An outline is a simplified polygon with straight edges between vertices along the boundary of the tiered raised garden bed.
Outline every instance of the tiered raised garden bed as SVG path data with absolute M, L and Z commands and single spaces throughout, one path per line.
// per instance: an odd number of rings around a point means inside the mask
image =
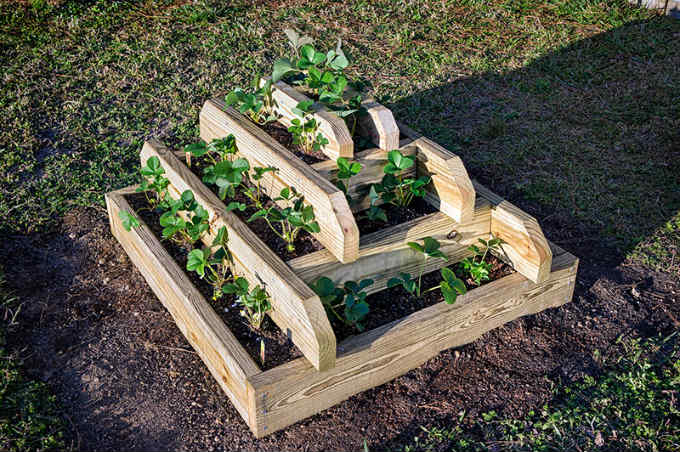
M 228 228 L 237 273 L 267 288 L 272 298 L 271 318 L 304 356 L 263 372 L 146 224 L 126 232 L 117 213 L 133 210 L 127 199 L 134 187 L 106 194 L 112 230 L 256 436 L 265 436 L 338 403 L 352 395 L 389 381 L 423 363 L 444 349 L 469 343 L 488 331 L 514 319 L 568 302 L 572 297 L 578 259 L 547 241 L 535 219 L 468 178 L 461 159 L 428 139 L 395 122 L 389 109 L 372 102 L 361 129 L 379 147 L 355 153 L 344 122 L 318 106 L 316 115 L 330 142 L 325 152 L 333 158 L 344 155 L 362 163 L 364 169 L 352 186 L 353 197 L 360 200 L 350 207 L 344 194 L 332 182 L 334 161 L 307 164 L 220 99 L 212 99 L 205 104 L 201 114 L 201 137 L 206 141 L 234 134 L 239 152 L 254 165 L 278 167 L 278 173 L 268 176 L 263 186 L 270 195 L 289 185 L 295 187 L 314 208 L 321 230 L 314 236 L 324 248 L 285 261 L 213 193 L 183 162 L 182 154 L 170 151 L 157 142 L 146 143 L 140 155 L 143 163 L 153 156 L 160 158 L 174 197 L 189 189 L 210 214 L 211 231 L 203 240 L 208 246 L 221 225 Z M 323 275 L 338 283 L 372 277 L 369 293 L 383 291 L 389 278 L 403 272 L 414 272 L 423 259 L 405 244 L 429 236 L 439 240 L 449 260 L 433 259 L 427 262 L 426 273 L 471 256 L 468 246 L 491 235 L 505 240 L 499 256 L 517 271 L 461 295 L 453 305 L 440 302 L 338 343 L 321 301 L 308 285 Z M 417 165 L 408 171 L 433 178 L 425 200 L 437 211 L 360 236 L 354 213 L 366 207 L 365 195 L 370 184 L 380 181 L 388 150 L 394 148 L 416 157 Z M 279 81 L 275 91 L 283 120 L 290 117 L 284 107 L 300 100 L 302 94 Z

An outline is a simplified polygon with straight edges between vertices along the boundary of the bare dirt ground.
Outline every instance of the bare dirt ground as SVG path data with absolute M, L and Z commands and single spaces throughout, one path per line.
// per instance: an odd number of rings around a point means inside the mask
M 648 336 L 680 326 L 680 282 L 664 274 L 653 274 L 631 265 L 621 264 L 614 268 L 591 247 L 575 245 L 570 249 L 582 259 L 573 303 L 512 322 L 457 350 L 449 350 L 394 381 L 354 397 L 333 408 L 264 439 L 255 440 L 240 417 L 108 230 L 107 216 L 102 209 L 78 209 L 66 216 L 57 231 L 48 235 L 10 237 L 0 245 L 0 255 L 11 287 L 24 302 L 22 326 L 9 340 L 28 354 L 27 368 L 52 387 L 65 409 L 75 448 L 86 450 L 359 450 L 365 437 L 372 450 L 395 448 L 419 433 L 420 425 L 456 419 L 463 409 L 471 416 L 491 410 L 507 415 L 522 415 L 552 399 L 550 380 L 568 381 L 599 370 L 597 354 L 615 353 L 615 340 L 621 335 Z

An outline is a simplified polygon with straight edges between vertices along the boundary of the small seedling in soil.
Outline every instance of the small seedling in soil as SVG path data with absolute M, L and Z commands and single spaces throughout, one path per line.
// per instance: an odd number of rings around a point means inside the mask
M 227 197 L 233 198 L 236 194 L 236 188 L 240 186 L 244 181 L 250 168 L 249 162 L 244 158 L 240 158 L 233 160 L 222 160 L 213 165 L 206 167 L 203 173 L 203 181 L 207 184 L 212 184 L 217 185 L 219 198 L 223 200 Z
M 467 249 L 473 252 L 474 256 L 470 258 L 469 257 L 462 260 L 459 265 L 461 270 L 465 273 L 469 275 L 471 280 L 478 286 L 484 281 L 488 280 L 490 276 L 490 272 L 492 268 L 491 264 L 485 261 L 487 254 L 491 251 L 500 251 L 500 245 L 504 243 L 502 239 L 493 237 L 487 241 L 482 239 L 478 239 L 479 243 L 484 246 L 483 252 L 478 245 L 472 245 Z
M 279 171 L 278 169 L 273 167 L 254 167 L 253 172 L 250 176 L 253 185 L 249 185 L 242 183 L 243 194 L 250 199 L 254 208 L 259 209 L 263 208 L 262 199 L 262 191 L 261 187 L 262 179 L 266 173 Z
M 199 158 L 205 156 L 211 161 L 214 166 L 218 161 L 214 155 L 215 155 L 221 160 L 233 160 L 233 156 L 237 153 L 237 148 L 235 138 L 232 133 L 226 137 L 213 139 L 209 144 L 203 141 L 187 145 L 184 150 L 187 155 L 187 165 L 191 167 L 191 161 L 189 156 L 193 156 Z
M 236 88 L 225 97 L 225 104 L 235 106 L 241 113 L 247 115 L 254 123 L 262 125 L 279 119 L 275 112 L 276 103 L 273 98 L 272 80 L 270 79 L 261 85 L 261 78 L 258 73 L 254 78 L 248 91 L 245 91 L 241 88 Z
M 381 198 L 379 193 L 378 193 L 375 185 L 371 185 L 369 192 L 370 206 L 365 212 L 365 216 L 371 221 L 378 221 L 387 222 L 388 220 L 385 210 L 380 207 L 379 206 L 378 202 Z
M 362 332 L 364 328 L 361 322 L 369 312 L 370 308 L 366 300 L 367 294 L 364 290 L 375 282 L 371 279 L 365 279 L 359 282 L 351 281 L 346 281 L 342 288 L 336 287 L 332 280 L 326 277 L 321 277 L 311 287 L 319 296 L 326 310 L 341 322 Z
M 201 249 L 195 249 L 190 252 L 188 256 L 186 267 L 188 271 L 195 271 L 202 279 L 204 279 L 213 286 L 213 301 L 218 299 L 222 296 L 225 284 L 232 280 L 232 271 L 233 259 L 228 247 L 228 232 L 226 227 L 222 226 L 218 231 L 212 243 L 212 246 Z
M 233 283 L 226 284 L 223 288 L 224 294 L 233 294 L 237 296 L 236 302 L 242 307 L 240 313 L 248 322 L 253 329 L 258 330 L 260 329 L 266 313 L 271 310 L 270 298 L 266 291 L 261 286 L 257 285 L 251 291 L 248 281 L 242 277 L 237 277 Z
M 315 151 L 319 151 L 330 142 L 318 130 L 319 126 L 316 120 L 311 116 L 313 101 L 304 101 L 299 103 L 292 110 L 298 117 L 291 120 L 292 125 L 287 130 L 293 134 L 293 143 L 299 146 L 302 151 L 309 153 Z
M 310 233 L 316 233 L 320 232 L 320 227 L 316 221 L 313 206 L 309 205 L 305 206 L 303 195 L 297 192 L 294 187 L 281 189 L 279 196 L 273 201 L 287 201 L 289 206 L 282 209 L 275 205 L 268 208 L 261 209 L 254 213 L 248 220 L 248 222 L 254 221 L 255 219 L 262 218 L 266 221 L 272 231 L 279 237 L 286 242 L 288 252 L 294 252 L 295 248 L 294 244 L 300 231 L 304 230 Z M 274 225 L 278 223 L 278 227 Z
M 347 158 L 341 157 L 336 160 L 337 168 L 335 185 L 344 193 L 348 201 L 351 202 L 351 196 L 349 195 L 350 179 L 354 176 L 358 175 L 362 169 L 361 163 L 355 162 L 350 162 Z
M 416 242 L 408 242 L 407 245 L 412 249 L 423 256 L 423 260 L 421 264 L 417 279 L 413 278 L 409 273 L 400 273 L 399 278 L 391 278 L 387 283 L 387 287 L 393 287 L 401 285 L 406 290 L 417 297 L 421 297 L 422 277 L 427 261 L 432 258 L 440 258 L 448 261 L 448 257 L 440 250 L 441 246 L 439 242 L 431 237 L 424 237 L 422 245 Z
M 177 200 L 167 200 L 169 210 L 163 213 L 160 218 L 160 223 L 163 227 L 162 236 L 166 239 L 171 239 L 180 244 L 192 244 L 199 240 L 200 238 L 209 228 L 208 220 L 209 214 L 202 206 L 195 201 L 193 193 L 189 190 L 185 190 Z M 183 211 L 188 212 L 190 217 L 188 221 L 184 220 L 178 213 Z
M 168 192 L 167 188 L 169 184 L 169 180 L 164 176 L 165 172 L 158 157 L 154 156 L 148 159 L 145 166 L 140 169 L 141 176 L 140 186 L 135 190 L 138 192 L 144 192 L 147 201 L 152 208 L 158 207 L 167 208 L 168 196 Z M 149 197 L 148 192 L 153 192 L 156 197 Z
M 140 227 L 140 224 L 137 218 L 130 213 L 130 211 L 122 210 L 118 212 L 119 219 L 120 218 L 123 226 L 126 231 L 130 231 L 134 228 Z
M 409 156 L 405 156 L 398 150 L 393 150 L 388 153 L 388 164 L 383 168 L 384 174 L 381 183 L 375 185 L 376 191 L 380 196 L 383 202 L 392 204 L 399 207 L 408 207 L 415 197 L 424 197 L 426 193 L 424 188 L 430 181 L 430 177 L 410 178 L 404 178 L 400 173 L 414 166 L 415 162 L 414 158 Z

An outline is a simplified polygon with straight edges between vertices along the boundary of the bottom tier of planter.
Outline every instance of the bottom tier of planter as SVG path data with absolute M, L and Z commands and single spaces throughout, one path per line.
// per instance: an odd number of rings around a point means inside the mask
M 417 367 L 443 350 L 469 343 L 488 331 L 520 317 L 564 304 L 572 299 L 578 263 L 578 258 L 550 243 L 553 255 L 551 272 L 546 281 L 537 285 L 516 272 L 461 295 L 454 305 L 440 303 L 341 342 L 338 346 L 335 368 L 319 372 L 303 357 L 263 372 L 165 249 L 150 229 L 142 222 L 140 227 L 126 231 L 119 216 L 120 211 L 133 211 L 125 198 L 135 190 L 129 188 L 106 194 L 107 206 L 113 233 L 161 301 L 170 312 L 180 329 L 195 349 L 255 435 L 261 437 L 274 432 L 341 402 L 353 395 L 389 381 Z

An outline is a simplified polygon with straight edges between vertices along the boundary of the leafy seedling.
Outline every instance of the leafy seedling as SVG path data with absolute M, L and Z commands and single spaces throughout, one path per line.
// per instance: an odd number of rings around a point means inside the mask
M 383 169 L 384 175 L 382 181 L 378 184 L 374 184 L 376 193 L 378 193 L 383 201 L 401 207 L 407 207 L 415 197 L 424 197 L 426 192 L 424 187 L 430 182 L 430 177 L 408 178 L 403 178 L 402 172 L 414 166 L 416 160 L 412 157 L 403 155 L 399 150 L 393 150 L 388 153 L 388 162 Z
M 250 168 L 249 162 L 244 158 L 240 158 L 233 160 L 223 160 L 213 165 L 206 167 L 203 174 L 203 181 L 207 184 L 215 184 L 218 188 L 218 195 L 223 200 L 228 196 L 233 198 L 236 194 L 236 188 L 243 183 L 246 176 Z
M 237 296 L 236 302 L 242 307 L 240 313 L 255 330 L 259 330 L 265 317 L 265 314 L 271 310 L 271 304 L 269 295 L 259 284 L 250 290 L 248 280 L 242 277 L 237 277 L 233 283 L 224 284 L 223 291 L 226 294 L 233 294 Z
M 262 200 L 262 190 L 261 186 L 262 180 L 266 173 L 271 172 L 277 172 L 279 169 L 272 167 L 254 167 L 253 172 L 250 177 L 254 185 L 248 186 L 242 183 L 243 189 L 243 193 L 249 198 L 256 209 L 260 209 L 263 207 Z
M 493 237 L 488 240 L 478 239 L 479 243 L 484 247 L 484 251 L 478 246 L 474 244 L 467 248 L 475 255 L 462 260 L 459 265 L 461 269 L 464 273 L 468 274 L 474 283 L 479 286 L 484 281 L 488 280 L 490 276 L 490 272 L 492 268 L 491 264 L 485 261 L 487 255 L 490 251 L 499 252 L 501 244 L 505 243 L 502 239 Z
M 235 138 L 233 134 L 230 134 L 226 137 L 213 139 L 209 144 L 202 140 L 185 146 L 184 150 L 187 155 L 187 162 L 188 166 L 191 166 L 191 161 L 189 156 L 193 156 L 199 158 L 204 156 L 208 157 L 213 164 L 216 164 L 218 160 L 213 156 L 215 155 L 221 160 L 233 160 L 233 157 L 238 151 Z
M 250 222 L 260 218 L 264 219 L 275 234 L 286 242 L 288 252 L 295 252 L 295 243 L 300 231 L 304 230 L 309 233 L 316 233 L 320 232 L 320 228 L 318 224 L 315 220 L 315 214 L 311 205 L 304 206 L 304 197 L 292 187 L 288 188 L 286 187 L 280 191 L 280 195 L 273 200 L 276 201 L 286 201 L 289 206 L 282 209 L 276 205 L 258 210 L 247 220 Z
M 134 228 L 140 227 L 140 224 L 137 218 L 130 213 L 129 211 L 125 210 L 119 210 L 118 215 L 121 220 L 123 226 L 126 231 L 130 231 Z
M 361 323 L 370 311 L 370 308 L 366 300 L 367 296 L 365 289 L 375 282 L 371 279 L 365 279 L 359 282 L 351 281 L 346 281 L 342 288 L 336 287 L 332 280 L 326 277 L 321 277 L 311 287 L 320 298 L 328 313 L 337 319 L 342 323 L 355 328 L 359 331 L 363 331 L 364 327 Z
M 346 157 L 341 157 L 336 160 L 337 168 L 335 185 L 344 193 L 348 201 L 351 202 L 351 196 L 349 195 L 350 181 L 352 177 L 357 175 L 361 172 L 362 168 L 361 164 L 357 162 L 350 162 Z
M 165 172 L 158 157 L 154 156 L 148 159 L 145 165 L 140 169 L 141 177 L 140 186 L 135 190 L 138 192 L 144 192 L 147 201 L 152 208 L 158 207 L 167 208 L 167 203 L 169 198 L 168 193 L 169 180 L 164 176 Z M 153 197 L 149 197 L 148 192 L 152 192 L 156 195 Z
M 292 110 L 298 117 L 291 120 L 291 126 L 288 127 L 288 131 L 293 135 L 293 143 L 299 146 L 305 152 L 319 151 L 330 142 L 325 138 L 322 133 L 318 131 L 319 126 L 316 120 L 311 116 L 313 101 L 304 101 L 299 103 Z
M 160 219 L 160 223 L 163 228 L 162 233 L 163 238 L 170 239 L 182 244 L 192 244 L 199 240 L 204 233 L 208 231 L 209 227 L 208 221 L 209 213 L 200 205 L 196 202 L 193 193 L 189 190 L 185 190 L 177 200 L 168 200 L 168 210 L 161 215 Z M 179 212 L 187 212 L 188 221 L 180 216 Z
M 201 249 L 194 249 L 189 253 L 186 267 L 188 271 L 194 271 L 203 279 L 204 279 L 213 286 L 213 300 L 216 300 L 222 296 L 223 292 L 223 286 L 228 282 L 232 280 L 232 274 L 233 258 L 228 248 L 228 232 L 226 226 L 222 226 L 217 232 L 211 246 Z
M 424 257 L 420 267 L 417 279 L 406 273 L 400 273 L 399 277 L 388 280 L 387 287 L 393 287 L 400 285 L 411 294 L 420 297 L 422 292 L 422 277 L 427 261 L 432 258 L 438 258 L 448 260 L 448 258 L 440 249 L 441 246 L 439 242 L 431 237 L 425 237 L 422 244 L 415 242 L 408 242 L 407 246 Z
M 225 97 L 225 103 L 230 106 L 235 106 L 242 114 L 247 115 L 254 123 L 262 125 L 277 120 L 278 116 L 275 111 L 276 103 L 273 97 L 273 80 L 269 79 L 262 83 L 260 75 L 258 73 L 254 78 L 248 91 L 245 91 L 241 88 L 236 88 Z

